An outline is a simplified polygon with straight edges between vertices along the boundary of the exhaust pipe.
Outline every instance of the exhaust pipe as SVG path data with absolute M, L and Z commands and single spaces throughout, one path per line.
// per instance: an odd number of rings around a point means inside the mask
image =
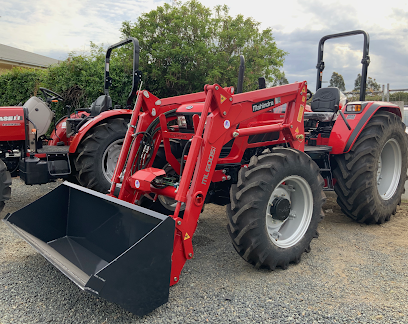
M 171 265 L 175 227 L 175 221 L 170 217 L 64 181 L 64 183 L 41 198 L 5 218 L 6 224 L 33 247 L 81 289 L 112 302 L 137 315 L 142 316 L 150 312 L 168 301 Z

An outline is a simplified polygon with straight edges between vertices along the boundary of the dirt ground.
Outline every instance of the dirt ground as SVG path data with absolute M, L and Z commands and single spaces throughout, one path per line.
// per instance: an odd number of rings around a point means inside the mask
M 193 238 L 195 257 L 186 263 L 178 284 L 170 288 L 169 302 L 141 319 L 110 303 L 83 292 L 10 230 L 0 221 L 0 323 L 195 323 L 199 322 L 222 323 L 408 323 L 408 201 L 404 201 L 389 222 L 381 225 L 366 225 L 356 223 L 343 214 L 337 204 L 335 193 L 326 193 L 328 198 L 323 208 L 326 216 L 319 226 L 319 238 L 312 240 L 311 253 L 304 253 L 299 264 L 290 266 L 287 270 L 258 270 L 241 259 L 232 246 L 226 228 L 227 221 L 224 207 L 208 204 L 200 217 L 196 233 Z M 6 215 L 37 199 L 58 184 L 27 187 L 18 179 L 13 179 L 12 199 L 8 201 L 0 219 Z

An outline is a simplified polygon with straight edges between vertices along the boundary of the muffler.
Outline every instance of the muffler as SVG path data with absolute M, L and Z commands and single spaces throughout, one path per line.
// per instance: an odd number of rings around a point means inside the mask
M 110 301 L 139 316 L 145 315 L 168 301 L 175 223 L 173 218 L 64 181 L 63 184 L 41 198 L 5 218 L 6 224 L 32 246 L 57 268 L 82 289 Z

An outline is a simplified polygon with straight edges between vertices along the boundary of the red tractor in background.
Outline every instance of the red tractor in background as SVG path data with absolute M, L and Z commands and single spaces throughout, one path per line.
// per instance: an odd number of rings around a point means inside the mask
M 62 118 L 54 124 L 54 129 L 49 137 L 45 134 L 54 120 L 55 113 L 51 109 L 52 102 L 65 101 L 62 96 L 50 90 L 43 88 L 39 89 L 43 98 L 31 97 L 23 106 L 7 107 L 0 107 L 0 212 L 4 205 L 4 201 L 10 198 L 11 175 L 15 176 L 20 175 L 27 185 L 42 184 L 61 178 L 76 182 L 83 186 L 102 192 L 107 193 L 110 187 L 110 183 L 132 112 L 133 105 L 140 76 L 138 69 L 139 61 L 139 42 L 132 37 L 108 47 L 105 60 L 104 94 L 96 99 L 89 108 L 82 108 Z M 127 100 L 126 107 L 113 106 L 109 91 L 112 80 L 109 74 L 110 59 L 112 50 L 129 43 L 133 43 L 133 71 L 132 88 Z
M 113 176 L 109 196 L 66 182 L 35 202 L 6 217 L 6 223 L 82 289 L 113 302 L 138 315 L 146 314 L 167 301 L 170 287 L 178 282 L 185 262 L 194 256 L 192 240 L 201 213 L 206 203 L 226 205 L 228 222 L 227 229 L 235 249 L 244 260 L 257 267 L 286 269 L 290 263 L 299 263 L 303 252 L 310 252 L 310 241 L 317 236 L 317 227 L 323 216 L 324 190 L 335 190 L 342 210 L 351 218 L 364 223 L 382 223 L 390 219 L 401 200 L 407 173 L 407 139 L 399 107 L 390 103 L 365 101 L 365 85 L 369 61 L 368 50 L 369 36 L 363 30 L 324 36 L 319 43 L 317 90 L 311 101 L 311 112 L 305 112 L 309 92 L 305 81 L 276 87 L 235 94 L 233 87 L 223 88 L 217 84 L 205 86 L 204 92 L 170 98 L 160 99 L 145 90 L 137 92 L 137 99 Z M 363 66 L 360 101 L 347 103 L 338 88 L 321 88 L 324 43 L 327 39 L 359 34 L 364 35 Z M 116 199 L 116 189 L 120 183 L 120 191 Z

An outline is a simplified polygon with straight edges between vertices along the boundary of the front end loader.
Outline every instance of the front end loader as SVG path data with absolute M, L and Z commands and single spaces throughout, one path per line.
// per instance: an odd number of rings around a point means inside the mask
M 233 199 L 229 211 L 229 231 L 242 257 L 257 266 L 286 268 L 290 262 L 299 262 L 301 254 L 309 249 L 310 240 L 316 236 L 317 225 L 323 216 L 321 208 L 324 200 L 323 182 L 316 164 L 304 153 L 303 116 L 307 95 L 306 81 L 283 86 L 233 95 L 233 88 L 223 88 L 218 85 L 207 85 L 203 93 L 183 96 L 184 104 L 174 104 L 175 98 L 159 99 L 147 91 L 140 91 L 113 178 L 110 197 L 66 182 L 47 195 L 8 217 L 6 221 L 10 226 L 82 289 L 119 304 L 131 312 L 143 315 L 168 300 L 168 287 L 177 283 L 185 262 L 194 256 L 192 241 L 199 216 L 207 201 L 226 205 L 229 190 L 239 192 L 239 200 Z M 260 241 L 257 247 L 252 241 L 253 233 L 245 233 L 246 228 L 252 229 L 258 223 L 266 232 L 256 233 Z M 192 130 L 183 127 L 183 119 L 185 111 L 191 111 Z M 167 214 L 154 212 L 166 201 L 170 201 Z M 182 147 L 182 156 L 174 156 L 180 151 L 171 146 L 175 139 Z M 271 110 L 286 103 L 286 113 L 276 113 Z M 162 159 L 161 149 L 167 162 L 162 168 L 153 167 Z M 119 182 L 121 186 L 118 199 L 113 194 Z M 278 232 L 284 223 L 290 224 L 285 231 Z M 266 123 L 265 113 L 276 120 Z M 43 210 L 40 216 L 32 217 L 36 210 Z M 150 209 L 141 207 L 147 204 L 153 205 Z M 273 146 L 281 147 L 274 152 Z M 271 218 L 266 222 L 265 214 Z M 260 224 L 262 218 L 266 224 Z
M 325 199 L 324 190 L 341 190 L 345 196 L 340 198 L 342 208 L 359 222 L 380 223 L 389 219 L 400 201 L 407 170 L 407 142 L 398 107 L 389 103 L 354 102 L 345 104 L 336 90 L 319 89 L 316 93 L 309 112 L 305 112 L 310 93 L 304 81 L 270 88 L 235 94 L 232 87 L 223 88 L 217 84 L 204 86 L 204 92 L 169 98 L 159 99 L 147 90 L 138 91 L 137 99 L 115 169 L 109 195 L 104 195 L 66 182 L 39 200 L 6 217 L 6 223 L 82 289 L 113 302 L 138 315 L 143 315 L 168 301 L 169 287 L 179 282 L 184 263 L 194 257 L 192 238 L 196 230 L 199 217 L 207 202 L 226 206 L 228 231 L 234 248 L 243 259 L 258 268 L 285 269 L 292 263 L 299 263 L 303 252 L 309 252 L 312 239 L 318 236 L 317 228 L 324 215 L 322 209 Z M 368 218 L 357 217 L 363 207 L 361 201 L 372 207 Z M 342 143 L 342 148 L 328 146 L 330 142 Z M 378 201 L 387 207 L 377 211 Z

